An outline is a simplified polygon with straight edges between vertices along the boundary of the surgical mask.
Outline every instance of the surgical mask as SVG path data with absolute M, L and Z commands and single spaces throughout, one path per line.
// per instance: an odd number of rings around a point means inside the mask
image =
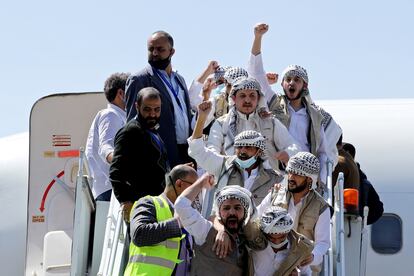
M 211 97 L 213 97 L 220 94 L 223 90 L 225 88 L 225 84 L 223 83 L 219 85 L 214 89 L 212 90 Z
M 246 160 L 242 160 L 237 157 L 235 160 L 239 166 L 243 169 L 246 169 L 251 167 L 256 161 L 256 157 L 254 156 L 252 156 L 252 157 Z
M 158 60 L 148 60 L 148 63 L 153 67 L 159 70 L 165 70 L 171 62 L 171 56 L 168 56 L 170 57 L 164 59 Z
M 278 244 L 273 243 L 270 241 L 268 241 L 271 247 L 277 249 L 279 249 L 286 245 L 288 243 L 288 239 L 286 238 L 284 241 Z

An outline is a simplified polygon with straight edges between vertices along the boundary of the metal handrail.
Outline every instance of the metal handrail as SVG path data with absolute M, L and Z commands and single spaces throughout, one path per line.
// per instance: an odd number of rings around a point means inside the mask
M 333 244 L 332 235 L 330 235 L 330 248 L 329 248 L 327 253 L 324 257 L 324 265 L 325 263 L 324 270 L 324 275 L 329 276 L 333 276 L 333 253 L 332 246 Z M 327 180 L 326 178 L 327 188 L 328 192 L 327 201 L 330 206 L 333 206 L 332 198 L 333 192 L 332 183 L 333 165 L 334 165 L 333 161 L 329 160 L 326 162 L 327 170 Z M 331 217 L 330 224 L 330 231 L 332 231 L 333 227 L 333 220 Z
M 120 209 L 118 213 L 117 220 L 117 222 L 114 234 L 112 240 L 112 245 L 110 249 L 110 257 L 105 270 L 104 273 L 105 276 L 109 276 L 112 275 L 116 256 L 117 250 L 117 244 L 120 236 L 122 224 L 123 222 L 122 213 L 122 209 Z
M 344 179 L 344 175 L 341 171 L 338 176 L 337 184 L 335 188 L 335 211 L 340 216 L 336 220 L 336 235 L 337 241 L 336 246 L 337 252 L 336 256 L 337 270 L 337 275 L 345 276 L 345 241 L 344 218 L 344 198 L 343 193 Z

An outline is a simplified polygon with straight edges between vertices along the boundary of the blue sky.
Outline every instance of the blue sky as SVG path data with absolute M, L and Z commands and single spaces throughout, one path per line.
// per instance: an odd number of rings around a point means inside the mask
M 37 99 L 51 93 L 98 91 L 102 90 L 104 79 L 115 71 L 135 72 L 146 65 L 146 40 L 151 32 L 162 29 L 171 33 L 175 40 L 176 53 L 173 58 L 173 66 L 186 78 L 188 85 L 213 58 L 223 65 L 245 66 L 248 58 L 253 35 L 253 25 L 258 22 L 267 22 L 271 28 L 264 38 L 263 51 L 266 70 L 280 72 L 289 64 L 300 64 L 308 70 L 310 81 L 310 90 L 314 99 L 405 98 L 412 97 L 411 75 L 414 67 L 413 17 L 414 1 L 308 1 L 304 0 L 294 1 L 160 1 L 154 2 L 132 1 L 8 1 L 2 4 L 0 10 L 0 75 L 2 102 L 0 108 L 1 120 L 0 137 L 28 130 L 30 108 Z

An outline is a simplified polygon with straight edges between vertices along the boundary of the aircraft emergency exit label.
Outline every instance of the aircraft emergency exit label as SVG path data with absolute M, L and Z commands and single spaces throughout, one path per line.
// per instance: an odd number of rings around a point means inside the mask
M 56 134 L 52 135 L 52 143 L 53 147 L 70 146 L 71 146 L 71 135 L 61 134 Z

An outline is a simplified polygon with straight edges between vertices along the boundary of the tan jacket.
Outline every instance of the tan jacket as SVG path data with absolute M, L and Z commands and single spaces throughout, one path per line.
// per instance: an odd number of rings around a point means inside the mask
M 294 269 L 299 266 L 301 262 L 307 258 L 312 252 L 314 246 L 313 242 L 304 236 L 300 234 L 293 230 L 289 233 L 288 238 L 291 246 L 289 252 L 289 254 L 285 260 L 281 264 L 277 271 L 275 272 L 274 276 L 289 276 Z
M 320 215 L 328 208 L 328 205 L 324 199 L 314 190 L 310 190 L 303 202 L 300 211 L 296 217 L 293 229 L 299 233 L 304 235 L 311 240 L 314 240 L 314 232 L 315 226 L 318 220 Z M 288 210 L 290 198 L 292 197 L 292 193 L 288 192 L 286 187 L 282 187 L 279 191 L 272 190 L 272 205 L 279 206 Z
M 323 117 L 319 111 L 312 105 L 308 104 L 304 98 L 302 101 L 305 106 L 310 119 L 310 126 L 308 136 L 308 140 L 310 141 L 310 145 L 311 153 L 317 156 L 318 151 L 321 141 L 320 132 L 321 130 Z M 286 128 L 289 128 L 291 117 L 289 113 L 288 106 L 288 101 L 284 95 L 279 95 L 278 97 L 274 97 L 269 104 L 269 108 L 270 110 L 280 122 L 286 126 Z

